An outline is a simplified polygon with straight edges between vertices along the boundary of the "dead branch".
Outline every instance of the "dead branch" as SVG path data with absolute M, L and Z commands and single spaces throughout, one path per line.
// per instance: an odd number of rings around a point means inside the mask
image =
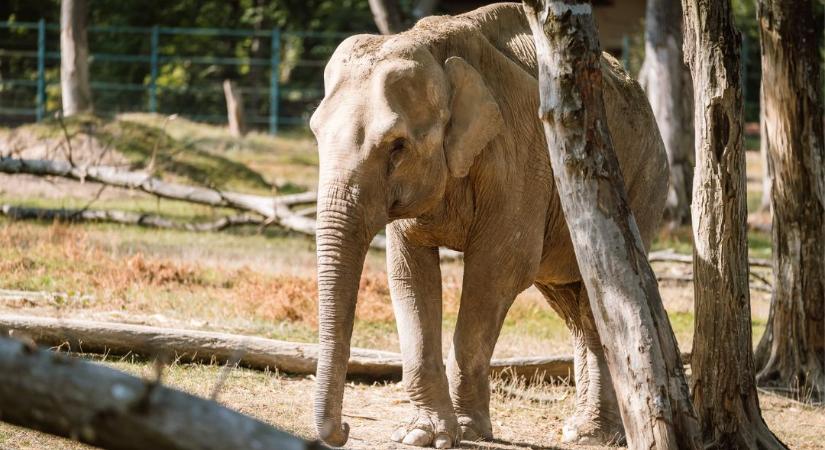
M 158 197 L 184 201 L 218 207 L 227 207 L 256 213 L 268 218 L 281 219 L 287 206 L 317 202 L 316 194 L 312 192 L 273 197 L 232 192 L 196 186 L 190 186 L 162 181 L 148 173 L 137 171 L 125 171 L 109 166 L 76 166 L 67 161 L 34 159 L 0 158 L 0 172 L 11 174 L 28 174 L 38 176 L 54 176 L 83 181 L 90 181 L 117 187 L 139 190 Z
M 79 440 L 100 447 L 114 449 L 135 449 L 139 448 L 176 449 L 278 448 L 289 449 L 323 448 L 320 444 L 308 442 L 208 400 L 165 387 L 153 381 L 147 381 L 101 365 L 38 349 L 32 345 L 0 337 L 0 409 L 5 422 Z
M 30 207 L 22 207 L 5 204 L 0 206 L 0 214 L 15 220 L 35 220 L 73 222 L 99 222 L 141 226 L 151 228 L 174 229 L 201 232 L 221 231 L 231 227 L 245 225 L 258 225 L 264 222 L 258 215 L 244 214 L 225 216 L 213 221 L 196 223 L 175 221 L 157 215 L 115 210 L 54 209 Z
M 655 275 L 658 282 L 666 281 L 688 283 L 694 282 L 694 278 L 693 275 L 670 275 L 665 274 L 661 275 Z M 756 279 L 764 283 L 763 285 L 755 284 L 750 284 L 749 287 L 752 290 L 771 293 L 772 289 L 771 285 L 762 277 L 755 276 Z M 754 271 L 749 274 L 754 276 Z
M 660 251 L 649 252 L 648 259 L 651 262 L 665 262 L 678 263 L 691 264 L 693 263 L 693 259 L 692 255 L 684 255 L 676 253 L 671 250 L 664 250 Z M 771 268 L 773 263 L 769 259 L 761 258 L 749 258 L 749 265 L 753 267 L 758 267 Z
M 214 332 L 164 328 L 140 325 L 14 315 L 0 316 L 0 331 L 4 334 L 23 335 L 40 345 L 68 347 L 70 351 L 116 355 L 133 354 L 151 356 L 163 352 L 176 355 L 180 361 L 229 363 L 260 370 L 273 369 L 292 374 L 315 374 L 318 349 L 316 344 L 287 342 L 257 337 Z M 490 373 L 506 377 L 518 376 L 530 380 L 572 379 L 573 365 L 572 356 L 511 358 L 492 360 Z M 348 376 L 370 379 L 400 379 L 402 372 L 401 357 L 398 353 L 357 348 L 352 348 L 348 369 Z

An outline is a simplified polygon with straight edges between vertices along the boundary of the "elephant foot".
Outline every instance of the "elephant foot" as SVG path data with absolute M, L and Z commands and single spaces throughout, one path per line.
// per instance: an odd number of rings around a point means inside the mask
M 391 437 L 392 441 L 408 445 L 422 447 L 432 447 L 440 449 L 458 447 L 461 439 L 460 430 L 454 416 L 452 416 L 452 412 L 444 418 L 439 414 L 419 411 L 415 417 L 403 426 L 395 430 Z
M 467 416 L 459 416 L 458 421 L 460 427 L 462 440 L 469 441 L 474 441 L 489 440 L 493 438 L 492 427 L 489 418 L 475 418 Z
M 625 442 L 625 437 L 623 425 L 619 422 L 618 424 L 593 413 L 578 413 L 567 421 L 563 427 L 562 440 L 565 443 L 587 445 L 623 445 Z

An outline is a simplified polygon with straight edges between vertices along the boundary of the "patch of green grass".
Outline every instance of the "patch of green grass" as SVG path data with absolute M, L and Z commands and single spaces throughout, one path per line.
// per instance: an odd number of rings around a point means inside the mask
M 692 345 L 694 333 L 695 318 L 693 313 L 687 312 L 668 312 L 668 316 L 673 330 L 682 351 L 690 351 L 689 343 Z M 764 332 L 766 324 L 766 320 L 759 318 L 752 318 L 751 323 L 752 341 L 754 346 L 756 345 Z
M 772 254 L 772 240 L 770 235 L 766 233 L 758 231 L 749 231 L 748 235 L 749 257 L 766 258 L 770 258 Z
M 760 135 L 756 134 L 744 133 L 744 146 L 747 151 L 759 151 L 760 147 Z
M 224 189 L 239 190 L 254 192 L 269 192 L 272 186 L 257 172 L 243 164 L 216 153 L 204 151 L 196 146 L 182 142 L 169 135 L 165 129 L 128 121 L 115 121 L 98 130 L 98 137 L 106 142 L 115 141 L 112 145 L 136 167 L 145 169 L 155 157 L 154 167 L 162 175 L 171 175 L 191 183 Z
M 290 193 L 314 188 L 317 178 L 318 157 L 313 138 L 305 132 L 294 131 L 281 133 L 277 136 L 255 132 L 249 133 L 241 138 L 232 137 L 224 127 L 192 122 L 182 118 L 167 122 L 163 116 L 149 114 L 131 113 L 119 115 L 117 119 L 122 122 L 132 123 L 155 128 L 165 127 L 166 133 L 183 145 L 221 156 L 242 164 L 263 175 L 270 184 L 274 185 L 279 193 Z
M 667 249 L 671 249 L 678 253 L 685 254 L 691 254 L 693 250 L 692 232 L 690 227 L 680 227 L 676 229 L 661 233 L 654 239 L 651 250 L 654 251 Z M 749 230 L 748 235 L 749 257 L 766 258 L 771 258 L 771 235 L 755 230 Z

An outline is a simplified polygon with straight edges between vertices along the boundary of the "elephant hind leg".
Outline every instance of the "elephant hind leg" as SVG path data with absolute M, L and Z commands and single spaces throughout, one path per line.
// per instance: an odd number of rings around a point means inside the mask
M 624 440 L 624 431 L 615 394 L 598 333 L 596 329 L 586 290 L 581 282 L 562 286 L 551 286 L 537 285 L 551 306 L 565 321 L 571 332 L 574 351 L 574 377 L 576 385 L 576 409 L 574 415 L 566 421 L 563 430 L 563 442 L 592 445 L 621 444 Z

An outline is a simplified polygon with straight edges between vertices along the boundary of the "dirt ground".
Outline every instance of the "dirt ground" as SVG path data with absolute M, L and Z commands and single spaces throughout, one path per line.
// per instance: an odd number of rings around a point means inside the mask
M 112 321 L 229 332 L 304 342 L 317 341 L 314 244 L 310 239 L 274 229 L 243 228 L 222 233 L 198 233 L 107 225 L 76 225 L 12 222 L 0 217 L 0 289 L 64 292 L 63 301 L 0 301 L 0 314 L 7 313 Z M 494 379 L 491 404 L 495 441 L 463 444 L 464 448 L 513 449 L 591 449 L 560 444 L 562 423 L 573 411 L 574 387 L 547 383 L 528 385 Z M 226 138 L 223 131 L 181 121 L 169 124 L 166 139 L 185 150 L 192 146 L 202 152 L 221 151 L 213 160 L 227 167 L 239 162 L 267 176 L 270 185 L 311 186 L 314 182 L 315 170 L 305 138 L 275 140 L 257 135 L 239 143 Z M 223 404 L 310 439 L 314 437 L 311 412 L 313 379 L 278 373 L 233 369 L 217 397 Z M 102 194 L 94 184 L 0 175 L 0 203 L 80 208 L 96 197 L 94 206 L 166 214 L 184 220 L 213 217 L 223 211 L 152 198 L 126 190 L 106 189 Z M 411 410 L 402 386 L 396 383 L 347 384 L 343 412 L 352 429 L 348 449 L 408 448 L 387 439 L 395 427 L 404 421 Z M 533 288 L 518 297 L 506 320 L 494 357 L 569 354 L 571 350 L 567 328 Z M 362 282 L 353 341 L 354 346 L 399 351 L 386 280 L 384 253 L 369 252 Z M 759 397 L 767 424 L 792 449 L 822 449 L 825 436 L 825 408 L 763 392 Z M 654 263 L 663 299 L 682 352 L 691 350 L 693 334 L 693 292 L 688 264 Z M 165 383 L 197 395 L 209 396 L 222 367 L 195 364 L 169 366 L 164 373 Z M 81 444 L 0 423 L 0 449 L 89 448 Z M 444 291 L 443 351 L 448 351 L 460 295 L 461 262 L 448 262 L 442 268 Z M 770 295 L 753 282 L 751 296 L 754 343 L 760 338 L 768 315 Z M 657 238 L 654 248 L 690 253 L 690 230 L 671 230 Z M 750 206 L 758 202 L 760 158 L 748 152 Z M 140 376 L 150 376 L 147 362 L 108 358 L 104 363 Z M 771 244 L 765 234 L 750 234 L 750 256 L 769 257 Z M 136 116 L 129 119 L 146 127 L 163 121 L 158 117 Z M 18 133 L 15 138 L 20 146 L 37 141 Z M 252 186 L 262 178 L 253 172 L 245 183 Z M 41 145 L 26 155 L 45 151 Z
M 560 449 L 595 450 L 609 447 L 571 446 L 560 443 L 562 422 L 573 410 L 575 393 L 572 387 L 548 384 L 513 387 L 512 382 L 494 381 L 491 405 L 495 440 L 487 442 L 463 442 L 461 448 L 498 449 Z M 295 377 L 236 368 L 230 375 L 221 389 L 218 402 L 308 438 L 313 438 L 311 402 L 313 383 L 312 377 Z M 376 384 L 349 383 L 345 389 L 344 419 L 352 427 L 347 449 L 392 449 L 415 448 L 391 442 L 388 438 L 396 426 L 407 418 L 409 404 L 402 386 L 396 383 Z M 822 449 L 822 439 L 825 435 L 825 411 L 771 394 L 761 394 L 760 401 L 764 417 L 771 429 L 792 449 L 809 450 Z M 3 424 L 0 428 L 0 447 L 8 449 L 85 449 L 86 445 Z M 218 377 L 219 368 L 214 366 L 186 365 L 170 367 L 163 375 L 169 384 L 200 396 L 209 396 Z M 148 375 L 150 369 L 144 364 L 115 362 L 114 367 L 138 374 Z M 513 391 L 521 392 L 522 398 L 512 396 Z M 540 400 L 530 400 L 523 397 L 532 397 Z

